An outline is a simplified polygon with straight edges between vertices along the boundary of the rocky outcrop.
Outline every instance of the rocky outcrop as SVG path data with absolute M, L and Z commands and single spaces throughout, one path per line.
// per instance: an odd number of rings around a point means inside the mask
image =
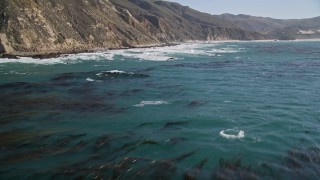
M 5 53 L 5 49 L 1 42 L 1 39 L 0 41 L 0 55 L 2 56 L 3 53 Z
M 112 48 L 135 47 L 159 44 L 166 44 L 172 42 L 190 40 L 218 40 L 237 39 L 241 40 L 248 39 L 261 39 L 265 38 L 263 35 L 239 29 L 208 14 L 202 13 L 176 3 L 153 0 L 41 0 L 0 0 L 0 36 L 1 42 L 0 49 L 0 53 L 4 51 L 9 54 L 22 55 L 26 56 L 37 54 L 75 52 L 89 50 Z

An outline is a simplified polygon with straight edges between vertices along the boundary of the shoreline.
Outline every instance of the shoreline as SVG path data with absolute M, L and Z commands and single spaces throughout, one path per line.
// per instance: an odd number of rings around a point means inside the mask
M 0 59 L 19 59 L 23 57 L 27 57 L 37 59 L 49 59 L 61 57 L 71 55 L 85 53 L 92 53 L 102 51 L 115 50 L 132 49 L 143 48 L 147 48 L 166 47 L 175 46 L 186 43 L 208 43 L 208 44 L 232 42 L 287 42 L 285 41 L 292 42 L 315 42 L 320 41 L 320 37 L 315 39 L 307 39 L 285 40 L 270 39 L 262 40 L 222 40 L 212 41 L 194 40 L 190 40 L 182 42 L 173 42 L 156 44 L 142 45 L 126 47 L 114 48 L 98 48 L 88 49 L 76 50 L 58 51 L 54 51 L 32 52 L 19 52 L 19 51 L 12 53 L 6 53 L 0 54 Z
M 37 59 L 49 59 L 61 57 L 75 54 L 88 53 L 92 53 L 101 51 L 116 50 L 130 49 L 143 48 L 168 47 L 173 46 L 175 46 L 180 44 L 182 43 L 175 42 L 172 42 L 168 43 L 152 44 L 146 45 L 142 45 L 126 47 L 114 48 L 101 48 L 85 49 L 75 50 L 57 51 L 53 51 L 33 52 L 19 52 L 19 51 L 12 53 L 8 53 L 0 54 L 0 59 L 19 59 L 23 57 L 27 57 Z

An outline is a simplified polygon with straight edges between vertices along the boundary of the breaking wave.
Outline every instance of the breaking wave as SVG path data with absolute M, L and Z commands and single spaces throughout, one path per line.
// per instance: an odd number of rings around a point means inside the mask
M 180 45 L 172 46 L 161 47 L 143 48 L 125 49 L 117 50 L 110 50 L 98 52 L 90 53 L 68 54 L 62 56 L 57 58 L 39 59 L 32 58 L 28 57 L 21 57 L 18 59 L 6 59 L 8 58 L 1 59 L 0 63 L 16 63 L 39 64 L 47 65 L 60 64 L 72 64 L 85 61 L 95 61 L 118 60 L 137 60 L 160 61 L 165 61 L 178 60 L 182 59 L 186 56 L 222 56 L 219 54 L 228 53 L 232 53 L 239 52 L 239 49 L 231 47 L 225 48 L 219 48 L 215 46 L 222 44 L 220 43 L 185 43 Z

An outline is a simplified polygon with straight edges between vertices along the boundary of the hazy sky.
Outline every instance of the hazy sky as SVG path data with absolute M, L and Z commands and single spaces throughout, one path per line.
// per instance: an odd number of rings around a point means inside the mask
M 172 1 L 191 7 L 191 8 L 212 14 L 221 14 L 225 13 L 238 14 L 245 14 L 257 16 L 269 17 L 282 19 L 301 18 L 308 18 L 313 17 L 320 16 L 320 0 L 167 0 Z

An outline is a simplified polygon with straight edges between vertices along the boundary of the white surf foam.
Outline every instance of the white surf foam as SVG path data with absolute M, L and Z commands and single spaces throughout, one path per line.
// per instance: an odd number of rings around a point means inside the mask
M 242 130 L 238 131 L 240 130 L 230 129 L 226 129 L 228 130 L 224 130 L 220 131 L 219 135 L 222 137 L 226 138 L 227 139 L 241 139 L 245 137 L 245 132 Z
M 109 65 L 93 65 L 96 67 L 109 67 Z
M 218 49 L 213 49 L 210 51 L 207 52 L 216 53 L 234 53 L 241 52 L 237 49 L 231 48 L 222 48 Z
M 168 102 L 161 100 L 157 101 L 142 101 L 138 104 L 134 105 L 136 107 L 143 107 L 147 105 L 157 105 L 170 104 Z
M 46 65 L 61 64 L 70 64 L 77 63 L 82 61 L 93 60 L 113 60 L 113 58 L 114 54 L 112 54 L 105 52 L 97 52 L 93 53 L 81 53 L 77 54 L 61 55 L 63 56 L 57 58 L 37 59 L 29 57 L 19 57 L 19 59 L 12 59 L 4 58 L 0 60 L 0 63 L 17 63 Z
M 12 59 L 4 58 L 0 60 L 0 63 L 16 63 L 33 64 L 46 64 L 50 65 L 53 64 L 64 63 L 60 60 L 62 59 L 57 58 L 49 59 L 37 59 L 26 57 L 22 57 L 19 59 Z
M 103 71 L 99 73 L 95 74 L 100 77 L 104 75 L 104 76 L 108 76 L 108 74 L 126 74 L 131 75 L 135 74 L 131 72 L 127 72 L 118 70 L 111 70 L 107 71 Z
M 218 44 L 216 43 L 185 43 L 180 45 L 172 46 L 161 47 L 145 48 L 125 49 L 117 50 L 112 50 L 105 52 L 95 53 L 96 55 L 92 57 L 95 58 L 100 55 L 102 59 L 112 60 L 117 59 L 123 60 L 134 59 L 140 60 L 159 61 L 169 61 L 182 59 L 185 55 L 192 56 L 215 56 L 216 54 L 210 51 L 206 52 L 205 48 L 211 47 L 212 48 Z M 80 59 L 87 57 L 90 53 L 77 54 L 73 59 L 80 56 Z M 81 57 L 80 55 L 84 56 L 86 57 Z
M 128 74 L 126 73 L 128 72 L 116 70 L 111 70 L 109 71 L 104 71 L 106 72 L 116 74 Z M 134 74 L 132 73 L 128 73 L 129 74 Z
M 85 80 L 91 82 L 96 81 L 94 79 L 88 78 Z
M 233 53 L 240 52 L 239 48 L 235 48 L 236 45 L 223 48 L 218 48 L 220 43 L 202 43 L 199 42 L 195 43 L 186 43 L 174 46 L 161 47 L 147 48 L 123 49 L 119 50 L 111 50 L 100 52 L 88 53 L 84 53 L 65 55 L 57 58 L 43 59 L 36 59 L 25 57 L 18 59 L 1 59 L 0 63 L 18 63 L 41 64 L 47 65 L 58 64 L 71 64 L 91 60 L 97 61 L 112 60 L 126 60 L 135 59 L 139 60 L 160 61 L 167 61 L 183 59 L 186 55 L 189 56 L 217 56 L 224 53 Z
M 3 74 L 9 75 L 8 74 L 20 75 L 23 75 L 32 74 L 27 72 L 22 72 L 11 70 L 13 71 L 10 71 Z M 1 72 L 2 72 L 2 71 L 1 70 Z

